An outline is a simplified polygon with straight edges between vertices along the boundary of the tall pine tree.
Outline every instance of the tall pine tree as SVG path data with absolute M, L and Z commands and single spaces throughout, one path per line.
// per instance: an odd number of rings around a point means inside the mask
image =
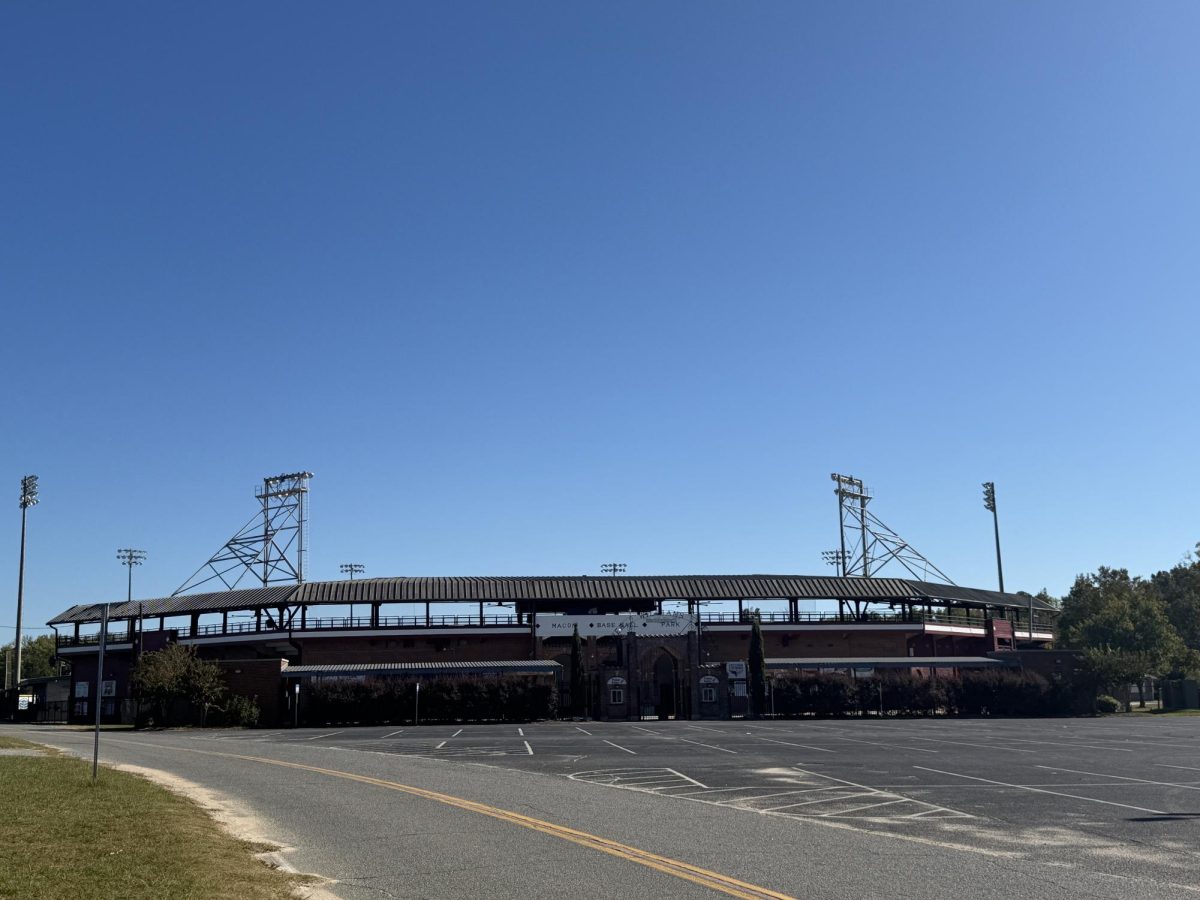
M 748 667 L 749 671 L 749 710 L 752 718 L 760 718 L 766 712 L 766 668 L 761 621 L 759 613 L 756 609 L 751 616 L 752 629 L 750 638 Z

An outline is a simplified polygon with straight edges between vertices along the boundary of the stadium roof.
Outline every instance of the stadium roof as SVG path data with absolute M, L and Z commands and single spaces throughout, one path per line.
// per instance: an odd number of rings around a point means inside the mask
M 410 577 L 332 581 L 192 594 L 111 604 L 108 616 L 115 619 L 168 616 L 236 610 L 269 609 L 283 606 L 426 602 L 512 602 L 550 612 L 564 604 L 593 604 L 617 611 L 669 600 L 753 600 L 786 599 L 866 601 L 875 603 L 908 602 L 1001 607 L 1055 611 L 1053 606 L 1025 595 L 894 578 L 781 575 L 683 575 L 673 576 Z M 102 604 L 75 605 L 49 621 L 50 625 L 99 622 Z

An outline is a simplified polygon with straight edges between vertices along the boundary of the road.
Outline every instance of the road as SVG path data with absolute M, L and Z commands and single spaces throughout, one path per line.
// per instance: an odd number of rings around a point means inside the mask
M 231 798 L 260 819 L 267 834 L 294 849 L 289 858 L 297 868 L 334 878 L 333 892 L 343 898 L 669 897 L 942 898 L 1172 898 L 1200 897 L 1200 718 L 965 720 L 575 723 L 104 734 L 102 760 L 165 770 Z M 25 727 L 14 732 L 71 751 L 90 755 L 90 734 L 66 729 Z

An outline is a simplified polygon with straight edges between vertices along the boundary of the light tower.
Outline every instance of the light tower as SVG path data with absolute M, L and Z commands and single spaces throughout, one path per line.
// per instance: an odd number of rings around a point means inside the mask
M 15 637 L 15 673 L 14 686 L 20 687 L 22 665 L 22 629 L 23 587 L 26 537 L 26 514 L 28 509 L 38 503 L 38 475 L 27 475 L 22 478 L 19 503 L 21 511 L 21 529 Z
M 117 551 L 117 559 L 128 568 L 127 589 L 127 603 L 131 602 L 132 598 L 132 570 L 134 566 L 139 566 L 143 564 L 147 557 L 146 551 L 138 549 L 128 548 L 122 548 Z
M 996 555 L 998 574 L 999 588 L 1000 592 L 1004 592 L 1004 585 L 998 524 L 998 518 L 995 491 L 995 486 L 993 482 L 982 483 L 985 508 L 993 513 Z
M 626 571 L 627 567 L 625 563 L 612 562 L 603 564 L 599 567 L 602 573 L 611 576 L 622 574 Z
M 365 572 L 365 566 L 357 563 L 345 563 L 340 565 L 340 571 L 344 574 L 348 574 L 350 582 L 354 580 L 356 574 L 360 575 Z M 353 625 L 353 604 L 350 604 L 350 613 L 351 625 Z

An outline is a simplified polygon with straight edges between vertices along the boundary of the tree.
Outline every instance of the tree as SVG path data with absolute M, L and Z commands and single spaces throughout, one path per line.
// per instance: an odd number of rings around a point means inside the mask
M 573 631 L 570 663 L 571 667 L 570 680 L 571 710 L 574 715 L 586 715 L 586 684 L 584 668 L 583 642 L 576 623 Z
M 1151 577 L 1151 582 L 1162 599 L 1168 619 L 1177 631 L 1187 647 L 1200 651 L 1200 561 L 1190 558 L 1169 570 L 1159 572 Z
M 55 674 L 55 659 L 56 650 L 54 637 L 50 635 L 42 635 L 36 636 L 24 635 L 22 641 L 22 679 L 51 676 Z M 13 653 L 15 641 L 11 641 L 0 647 L 0 666 L 2 666 L 6 653 Z M 13 673 L 15 677 L 15 652 L 9 665 L 14 667 Z
M 1139 578 L 1131 578 L 1127 570 L 1102 567 L 1094 575 L 1079 575 L 1063 602 L 1059 623 L 1060 633 L 1066 647 L 1090 651 L 1089 665 L 1099 678 L 1122 678 L 1124 686 L 1136 681 L 1140 689 L 1146 675 L 1161 675 L 1173 669 L 1183 653 L 1184 645 L 1167 615 L 1164 603 L 1154 585 Z
M 751 717 L 758 718 L 766 712 L 766 668 L 760 615 L 756 609 L 751 615 L 751 630 L 748 665 L 749 673 L 749 704 Z
M 201 712 L 201 724 L 206 720 L 208 710 L 219 700 L 226 689 L 219 668 L 215 663 L 199 659 L 194 648 L 179 644 L 172 644 L 161 650 L 143 654 L 133 669 L 132 682 L 139 699 L 149 707 L 150 714 L 158 725 L 171 722 L 182 703 L 189 703 Z

